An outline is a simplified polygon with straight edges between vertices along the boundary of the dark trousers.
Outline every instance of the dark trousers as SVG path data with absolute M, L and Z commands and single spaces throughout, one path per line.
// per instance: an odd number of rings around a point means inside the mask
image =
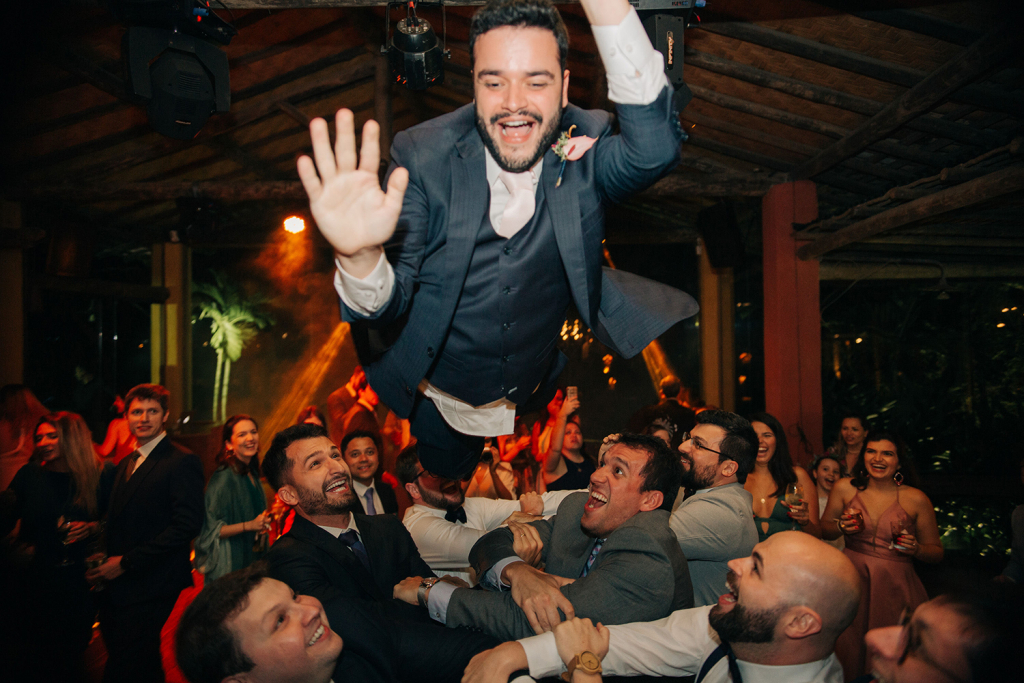
M 100 626 L 109 658 L 103 676 L 103 683 L 165 683 L 161 657 L 161 630 L 171 613 L 178 598 L 178 592 L 151 600 L 127 605 L 104 605 L 100 612 Z

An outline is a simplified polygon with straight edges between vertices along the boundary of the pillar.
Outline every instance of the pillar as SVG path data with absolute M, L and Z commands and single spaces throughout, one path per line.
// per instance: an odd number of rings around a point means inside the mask
M 180 243 L 163 243 L 152 246 L 152 284 L 170 289 L 170 297 L 163 304 L 151 304 L 151 382 L 164 385 L 171 394 L 169 410 L 168 427 L 173 427 L 183 414 L 192 410 L 191 352 L 191 249 Z
M 700 339 L 701 343 L 701 396 L 706 403 L 730 411 L 735 411 L 736 393 L 735 314 L 733 268 L 714 268 L 711 264 L 705 247 L 699 242 Z
M 17 239 L 1 240 L 4 245 L 0 250 L 0 330 L 0 385 L 24 383 L 24 345 L 25 323 L 24 251 Z M 0 230 L 18 231 L 22 227 L 21 204 L 13 202 L 0 201 Z
M 818 260 L 803 261 L 797 258 L 796 251 L 800 245 L 792 236 L 795 224 L 805 224 L 817 219 L 818 213 L 815 183 L 808 181 L 797 181 L 773 186 L 763 199 L 764 357 L 766 411 L 777 418 L 784 427 L 795 464 L 807 466 L 814 452 L 821 452 L 823 423 L 821 369 L 821 332 Z

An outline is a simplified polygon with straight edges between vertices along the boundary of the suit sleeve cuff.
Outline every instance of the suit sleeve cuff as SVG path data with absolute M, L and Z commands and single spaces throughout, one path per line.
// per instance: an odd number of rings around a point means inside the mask
M 664 87 L 669 84 L 664 72 L 663 56 L 654 49 L 635 10 L 631 8 L 629 12 L 618 26 L 592 26 L 593 35 L 607 74 L 609 100 L 621 104 L 645 105 L 655 101 Z
M 565 669 L 564 664 L 558 654 L 556 642 L 553 632 L 547 632 L 540 635 L 522 639 L 518 641 L 526 652 L 531 678 L 539 679 L 559 676 Z
M 510 587 L 502 582 L 501 577 L 504 568 L 513 563 L 524 561 L 517 556 L 513 555 L 497 562 L 485 573 L 483 578 L 480 582 L 490 589 L 500 591 L 505 590 Z
M 335 260 L 336 269 L 334 282 L 335 288 L 342 302 L 349 308 L 357 313 L 368 316 L 376 312 L 388 302 L 395 284 L 394 270 L 382 251 L 375 267 L 365 278 L 357 278 L 345 272 L 339 261 Z
M 446 582 L 440 581 L 431 586 L 427 599 L 427 607 L 430 617 L 434 620 L 444 624 L 446 623 L 447 610 L 452 596 L 457 586 Z

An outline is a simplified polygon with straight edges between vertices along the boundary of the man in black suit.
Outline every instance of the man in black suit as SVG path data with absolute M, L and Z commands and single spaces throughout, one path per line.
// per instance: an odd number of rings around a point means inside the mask
M 366 430 L 356 430 L 345 435 L 340 444 L 340 449 L 353 477 L 354 492 L 361 506 L 361 511 L 366 515 L 393 514 L 398 513 L 398 505 L 394 490 L 391 486 L 382 481 L 382 471 L 380 457 L 382 451 L 379 433 Z
M 160 633 L 182 589 L 192 586 L 190 544 L 200 530 L 204 516 L 202 464 L 197 456 L 180 451 L 171 443 L 164 429 L 168 414 L 169 392 L 160 385 L 142 384 L 132 389 L 126 396 L 128 426 L 139 447 L 119 463 L 108 508 L 106 532 L 108 559 L 99 567 L 88 571 L 87 580 L 104 585 L 100 597 L 100 625 L 109 657 L 103 676 L 104 683 L 143 683 L 164 681 L 160 650 Z
M 338 447 L 331 442 L 325 430 L 315 425 L 295 425 L 277 433 L 263 463 L 263 472 L 284 503 L 295 506 L 297 515 L 291 530 L 273 545 L 267 556 L 271 576 L 290 585 L 297 593 L 318 598 L 326 607 L 326 614 L 355 654 L 372 663 L 387 659 L 385 649 L 367 641 L 359 623 L 348 619 L 341 610 L 351 608 L 365 613 L 402 644 L 396 648 L 399 657 L 386 668 L 377 669 L 386 680 L 393 675 L 399 680 L 444 681 L 458 679 L 472 655 L 493 645 L 496 641 L 484 635 L 466 630 L 456 639 L 415 608 L 393 599 L 394 586 L 409 576 L 435 577 L 421 558 L 412 539 L 396 515 L 361 515 L 348 467 Z

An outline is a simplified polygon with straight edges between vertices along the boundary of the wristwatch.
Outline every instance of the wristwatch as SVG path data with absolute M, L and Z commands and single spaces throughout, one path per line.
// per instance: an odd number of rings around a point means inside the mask
M 567 682 L 571 682 L 574 671 L 578 669 L 587 674 L 602 674 L 601 660 L 594 654 L 588 650 L 578 654 L 571 660 L 567 663 L 567 671 L 562 674 L 562 679 Z
M 417 590 L 417 600 L 420 606 L 427 608 L 427 590 L 441 579 L 434 577 L 429 577 L 421 580 L 421 582 Z

